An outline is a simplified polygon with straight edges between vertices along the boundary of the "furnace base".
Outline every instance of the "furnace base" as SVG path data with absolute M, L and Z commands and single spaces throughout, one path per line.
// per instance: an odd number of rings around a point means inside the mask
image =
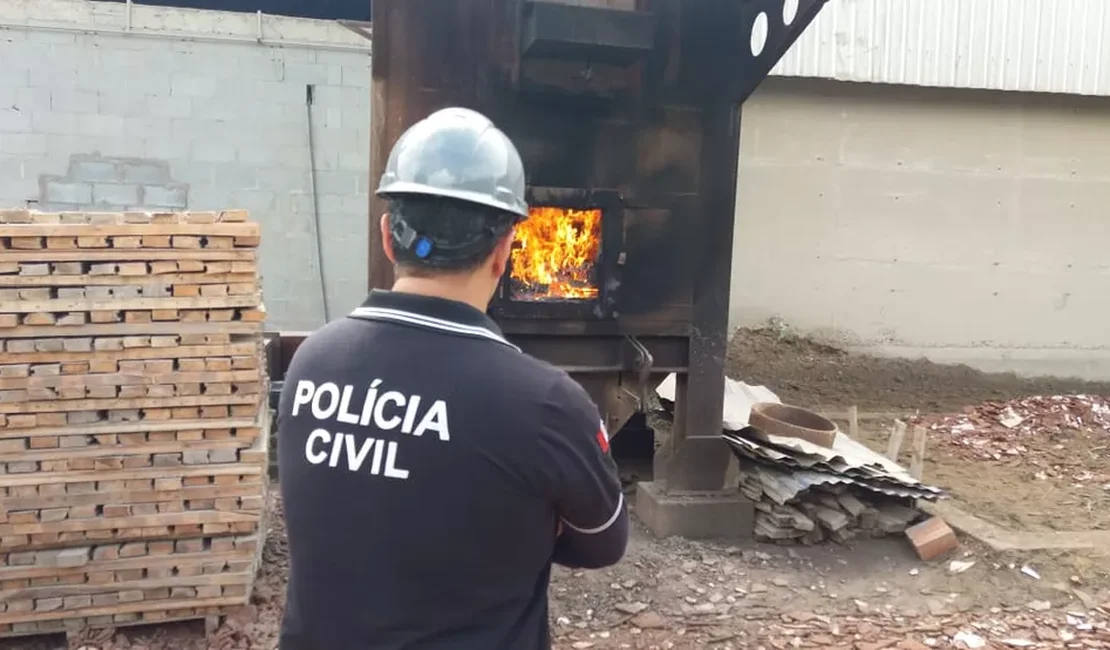
M 665 493 L 659 484 L 652 482 L 640 482 L 637 488 L 635 511 L 640 521 L 657 537 L 679 536 L 691 539 L 750 539 L 753 535 L 755 514 L 754 503 L 736 491 L 706 492 L 685 492 Z

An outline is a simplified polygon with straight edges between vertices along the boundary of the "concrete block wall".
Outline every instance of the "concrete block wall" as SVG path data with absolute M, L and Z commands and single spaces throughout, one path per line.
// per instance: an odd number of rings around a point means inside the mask
M 966 363 L 986 370 L 1110 379 L 1110 179 L 1110 98 L 916 88 L 771 78 L 744 106 L 731 308 L 733 326 L 758 324 L 776 316 L 798 330 L 869 353 Z
M 73 0 L 5 0 L 0 3 L 0 206 L 36 206 L 43 209 L 249 209 L 263 227 L 261 262 L 269 328 L 312 329 L 324 322 L 313 223 L 314 204 L 318 206 L 328 307 L 332 318 L 358 305 L 366 293 L 369 162 L 370 94 L 370 42 L 334 22 L 242 14 L 134 5 L 129 18 L 126 4 Z M 310 110 L 316 170 L 314 202 L 308 131 Z

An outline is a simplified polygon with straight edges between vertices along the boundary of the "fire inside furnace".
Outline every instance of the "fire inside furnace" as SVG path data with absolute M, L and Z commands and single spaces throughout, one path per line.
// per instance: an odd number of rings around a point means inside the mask
M 596 299 L 599 293 L 596 272 L 601 250 L 601 233 L 602 211 L 598 209 L 579 210 L 546 206 L 529 208 L 529 218 L 517 226 L 511 257 L 510 289 L 511 299 L 519 301 L 559 301 Z

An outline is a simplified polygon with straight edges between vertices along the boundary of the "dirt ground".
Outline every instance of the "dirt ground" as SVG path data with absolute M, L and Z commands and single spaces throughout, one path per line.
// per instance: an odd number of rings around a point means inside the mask
M 723 649 L 850 648 L 857 650 L 950 648 L 1065 647 L 1110 648 L 1110 561 L 1103 553 L 993 553 L 967 539 L 953 556 L 929 564 L 918 561 L 901 538 L 806 548 L 749 544 L 737 546 L 680 540 L 656 540 L 636 527 L 626 559 L 614 568 L 592 572 L 555 571 L 551 591 L 551 621 L 557 650 L 718 648 Z M 764 383 L 788 402 L 831 411 L 855 404 L 865 411 L 900 412 L 926 411 L 958 412 L 969 403 L 1043 393 L 1110 393 L 1108 385 L 990 375 L 923 362 L 859 358 L 814 343 L 767 331 L 740 333 L 730 349 L 729 376 L 752 383 Z M 925 479 L 949 488 L 964 508 L 1010 527 L 1106 527 L 1110 509 L 1102 484 L 1076 489 L 1071 470 L 1078 463 L 1107 473 L 1104 436 L 1060 436 L 1025 442 L 1028 453 L 994 462 L 969 461 L 944 444 L 931 441 Z M 252 604 L 226 623 L 214 638 L 205 639 L 199 623 L 95 634 L 84 640 L 86 650 L 274 650 L 283 600 L 287 557 L 279 502 L 273 501 L 273 522 Z M 0 642 L 0 650 L 51 650 L 65 647 L 64 641 L 43 639 Z M 860 437 L 879 448 L 885 447 L 887 421 L 864 421 Z M 952 571 L 952 559 L 974 563 L 961 572 Z
M 551 589 L 551 618 L 556 650 L 702 648 L 850 648 L 854 649 L 956 647 L 949 640 L 963 631 L 985 638 L 1049 638 L 1055 643 L 1070 638 L 1093 648 L 1110 647 L 1110 583 L 1105 572 L 1075 558 L 992 555 L 969 543 L 954 557 L 975 563 L 963 573 L 951 573 L 946 562 L 921 564 L 901 539 L 866 541 L 850 547 L 830 546 L 795 548 L 755 545 L 733 546 L 676 539 L 658 541 L 636 527 L 625 560 L 613 568 L 586 573 L 556 569 Z M 191 623 L 95 633 L 70 645 L 70 650 L 274 650 L 283 602 L 287 553 L 279 503 L 276 499 L 263 565 L 251 605 L 229 619 L 213 638 L 205 638 L 201 623 Z M 59 650 L 66 647 L 63 639 L 41 639 L 0 642 L 3 650 Z M 1026 564 L 1039 573 L 1039 581 L 1020 573 Z
M 1012 374 L 986 374 L 964 366 L 939 365 L 926 360 L 885 359 L 852 354 L 774 329 L 741 330 L 730 344 L 727 371 L 730 377 L 752 384 L 763 384 L 777 393 L 782 401 L 817 410 L 842 413 L 853 404 L 863 412 L 899 413 L 958 413 L 969 405 L 992 400 L 1002 401 L 1034 395 L 1081 394 L 1110 395 L 1110 384 L 1074 380 L 1022 378 Z M 1091 433 L 1071 432 L 1021 438 L 1021 453 L 994 461 L 971 459 L 939 436 L 930 436 L 923 479 L 947 489 L 968 511 L 1005 528 L 1033 530 L 1110 530 L 1110 432 L 1102 430 Z M 885 451 L 893 419 L 864 420 L 860 424 L 860 440 L 880 452 Z M 902 461 L 908 465 L 909 441 L 903 447 Z
M 864 411 L 957 412 L 965 406 L 989 400 L 1004 400 L 1023 396 L 1084 393 L 1110 395 L 1110 384 L 1051 378 L 1029 379 L 1010 374 L 986 374 L 963 365 L 940 365 L 926 360 L 886 359 L 853 354 L 779 330 L 769 329 L 740 330 L 731 342 L 726 369 L 730 377 L 752 384 L 764 384 L 776 392 L 783 401 L 813 408 L 843 409 L 854 404 Z

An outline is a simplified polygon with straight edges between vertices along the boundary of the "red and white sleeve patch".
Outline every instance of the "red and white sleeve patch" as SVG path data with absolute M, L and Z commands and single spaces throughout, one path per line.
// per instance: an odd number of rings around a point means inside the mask
M 599 421 L 599 429 L 596 435 L 597 442 L 603 453 L 608 454 L 610 450 L 609 439 L 608 433 L 603 421 Z

